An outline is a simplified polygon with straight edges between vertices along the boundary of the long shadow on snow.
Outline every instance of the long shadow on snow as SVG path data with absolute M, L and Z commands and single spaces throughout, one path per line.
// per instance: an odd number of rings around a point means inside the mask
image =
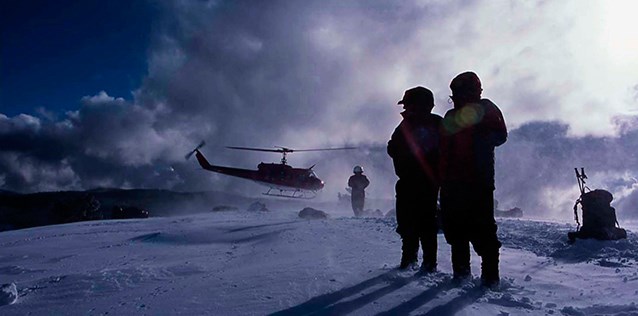
M 273 238 L 281 233 L 293 229 L 291 228 L 287 228 L 256 234 L 252 234 L 226 235 L 219 232 L 209 231 L 193 232 L 189 232 L 185 234 L 167 233 L 158 232 L 154 233 L 146 234 L 129 239 L 129 241 L 134 242 L 165 244 L 182 245 L 218 244 L 225 244 L 244 243 L 263 240 Z
M 417 276 L 411 276 L 407 278 L 392 278 L 396 271 L 392 270 L 352 286 L 330 293 L 321 295 L 313 298 L 299 305 L 271 314 L 271 316 L 292 315 L 325 315 L 346 314 L 355 310 L 387 294 L 400 288 L 417 279 Z M 385 282 L 389 282 L 389 284 L 379 289 L 352 300 L 336 304 L 333 304 L 341 300 L 361 292 L 368 288 Z
M 449 282 L 443 282 L 445 283 L 440 283 L 426 290 L 420 294 L 405 302 L 387 311 L 377 314 L 377 316 L 406 315 L 424 305 L 428 302 L 435 298 L 440 293 L 447 290 L 454 288 L 453 284 Z
M 273 223 L 257 225 L 245 226 L 240 227 L 227 230 L 227 232 L 232 233 L 247 230 L 265 227 L 281 225 L 297 223 L 301 223 L 305 221 L 297 220 L 293 220 L 295 221 L 289 221 Z
M 477 287 L 468 290 L 460 294 L 456 297 L 448 302 L 444 304 L 439 305 L 433 308 L 425 314 L 420 314 L 423 316 L 438 316 L 453 315 L 459 312 L 459 311 L 472 304 L 482 296 L 484 295 L 486 291 L 485 288 Z

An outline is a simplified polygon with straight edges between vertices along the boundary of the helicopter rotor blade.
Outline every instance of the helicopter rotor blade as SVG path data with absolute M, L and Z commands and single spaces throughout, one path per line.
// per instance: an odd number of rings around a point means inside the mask
M 287 147 L 281 146 L 275 146 L 273 147 L 280 148 L 280 152 L 291 153 L 295 151 L 297 150 L 295 150 Z
M 357 147 L 341 147 L 339 148 L 328 148 L 310 149 L 305 149 L 293 150 L 296 152 L 300 152 L 317 151 L 323 151 L 342 150 L 346 150 L 357 149 Z
M 286 151 L 286 149 L 266 149 L 262 148 L 244 147 L 226 146 L 226 148 L 240 150 L 257 151 L 268 152 L 272 152 L 281 153 Z
M 288 153 L 298 152 L 321 151 L 342 150 L 357 149 L 357 147 L 351 147 L 329 148 L 305 149 L 292 149 L 287 147 L 281 146 L 275 146 L 277 149 L 256 148 L 252 147 L 245 147 L 227 146 L 226 148 L 239 150 L 260 151 L 265 152 Z
M 185 155 L 185 159 L 188 160 L 196 151 L 205 146 L 205 141 L 202 140 L 195 149 Z

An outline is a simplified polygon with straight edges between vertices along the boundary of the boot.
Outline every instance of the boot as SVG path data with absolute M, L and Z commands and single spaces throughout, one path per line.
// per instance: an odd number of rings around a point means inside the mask
M 498 287 L 500 282 L 499 271 L 499 257 L 498 252 L 496 254 L 486 255 L 482 257 L 481 268 L 481 282 L 482 286 L 489 288 L 493 288 Z
M 412 266 L 412 265 L 417 264 L 417 258 L 415 257 L 402 255 L 401 261 L 399 267 L 400 270 L 405 270 Z
M 419 273 L 424 274 L 428 274 L 433 273 L 437 271 L 437 265 L 436 263 L 426 262 L 424 261 L 421 266 L 419 272 Z
M 413 264 L 417 263 L 418 247 L 419 242 L 418 237 L 413 236 L 403 236 L 402 241 L 402 253 L 401 262 L 398 269 L 405 270 Z
M 470 258 L 470 254 L 469 243 L 462 243 L 451 245 L 453 275 L 453 279 L 458 280 L 462 280 L 471 277 Z
M 432 273 L 437 271 L 437 238 L 436 234 L 430 236 L 420 237 L 423 254 L 423 262 L 421 266 L 420 273 Z

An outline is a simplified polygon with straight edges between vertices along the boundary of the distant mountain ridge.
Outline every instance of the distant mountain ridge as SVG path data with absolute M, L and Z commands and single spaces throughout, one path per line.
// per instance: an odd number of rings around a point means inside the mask
M 248 204 L 255 199 L 233 194 L 215 191 L 199 192 L 179 192 L 157 189 L 132 189 L 97 188 L 84 191 L 71 191 L 43 192 L 23 194 L 5 190 L 0 190 L 0 231 L 71 222 L 81 220 L 77 213 L 82 206 L 90 201 L 97 201 L 98 212 L 106 219 L 110 218 L 111 210 L 116 206 L 133 206 L 149 210 L 151 217 L 195 213 L 210 210 L 215 206 L 230 201 L 241 204 Z

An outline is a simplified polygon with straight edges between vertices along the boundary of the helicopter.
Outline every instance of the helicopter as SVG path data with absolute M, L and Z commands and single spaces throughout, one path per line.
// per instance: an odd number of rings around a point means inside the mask
M 280 163 L 259 163 L 256 170 L 243 169 L 239 168 L 214 165 L 210 164 L 200 150 L 205 144 L 203 140 L 197 147 L 184 157 L 188 160 L 194 153 L 200 166 L 205 170 L 254 181 L 269 188 L 267 192 L 261 193 L 264 195 L 291 198 L 311 199 L 317 196 L 317 192 L 324 188 L 324 182 L 318 178 L 313 169 L 314 165 L 308 168 L 295 168 L 287 164 L 286 154 L 297 152 L 320 151 L 341 150 L 356 149 L 356 147 L 328 148 L 318 149 L 303 149 L 299 150 L 278 146 L 273 149 L 264 148 L 242 147 L 227 146 L 226 148 L 236 150 L 240 150 L 279 153 L 283 155 Z

